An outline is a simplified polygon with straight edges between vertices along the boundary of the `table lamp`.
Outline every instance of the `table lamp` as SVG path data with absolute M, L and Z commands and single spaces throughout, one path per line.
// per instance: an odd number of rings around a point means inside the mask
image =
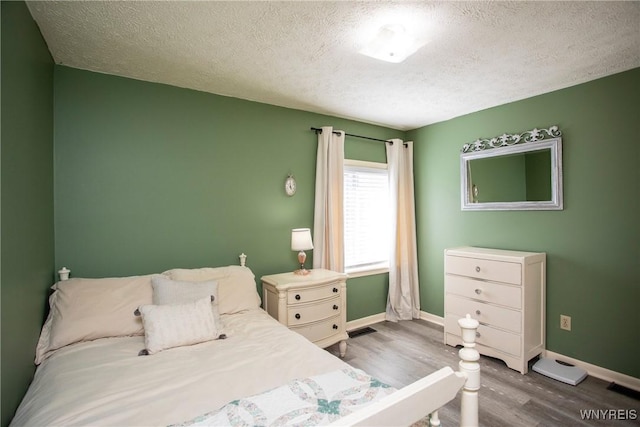
M 309 228 L 298 228 L 296 229 L 292 229 L 291 240 L 291 251 L 298 251 L 298 260 L 300 264 L 300 269 L 295 271 L 294 270 L 294 274 L 301 275 L 306 275 L 310 273 L 310 271 L 305 269 L 304 265 L 306 258 L 306 253 L 303 251 L 313 249 L 313 244 L 311 234 Z

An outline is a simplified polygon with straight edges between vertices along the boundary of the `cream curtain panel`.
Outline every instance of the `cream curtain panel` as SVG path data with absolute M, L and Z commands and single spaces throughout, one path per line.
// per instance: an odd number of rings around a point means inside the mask
M 344 145 L 345 135 L 342 130 L 336 135 L 332 126 L 322 127 L 322 132 L 318 134 L 318 142 L 316 172 L 314 222 L 314 236 L 313 267 L 328 269 L 339 272 L 344 272 L 344 238 L 343 215 L 343 180 Z
M 393 139 L 393 144 L 386 144 L 387 158 L 390 188 L 392 233 L 391 242 L 393 242 L 391 249 L 389 271 L 389 291 L 385 318 L 390 321 L 407 320 L 420 317 L 420 304 L 417 259 L 417 249 L 413 169 L 413 141 L 404 142 L 398 139 Z

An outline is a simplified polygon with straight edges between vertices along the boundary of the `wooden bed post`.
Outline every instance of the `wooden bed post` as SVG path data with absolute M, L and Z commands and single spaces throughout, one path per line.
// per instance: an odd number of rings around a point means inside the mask
M 472 319 L 468 313 L 465 318 L 458 319 L 458 322 L 462 330 L 462 335 L 463 347 L 459 352 L 459 356 L 461 360 L 459 363 L 460 371 L 465 373 L 467 378 L 463 387 L 461 398 L 461 414 L 460 425 L 467 427 L 478 426 L 478 393 L 480 386 L 480 366 L 478 362 L 480 357 L 479 353 L 475 348 L 475 342 L 477 330 L 479 323 L 476 319 Z

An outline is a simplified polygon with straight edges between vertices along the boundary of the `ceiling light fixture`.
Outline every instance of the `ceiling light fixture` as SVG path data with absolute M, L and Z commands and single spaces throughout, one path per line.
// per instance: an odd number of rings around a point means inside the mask
M 408 34 L 403 26 L 399 25 L 386 25 L 381 28 L 376 35 L 359 53 L 376 59 L 393 63 L 400 63 L 415 52 L 427 42 L 425 41 L 420 41 Z

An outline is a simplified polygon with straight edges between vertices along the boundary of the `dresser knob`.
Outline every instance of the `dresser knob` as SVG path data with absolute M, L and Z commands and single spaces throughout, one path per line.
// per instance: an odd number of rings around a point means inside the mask
M 300 319 L 301 317 L 302 316 L 298 313 L 296 313 L 295 316 L 296 319 Z
M 334 330 L 337 330 L 338 329 L 338 325 L 334 324 L 333 327 Z
M 481 337 L 481 334 L 479 332 L 476 332 L 476 337 L 479 337 L 477 338 Z
M 333 291 L 335 293 L 339 292 L 338 291 L 338 288 L 335 288 L 334 286 Z
M 296 294 L 295 297 L 296 300 L 300 300 L 301 298 L 302 297 L 298 294 Z
M 476 266 L 475 271 L 479 273 L 481 270 L 479 266 Z
M 481 315 L 481 311 L 480 310 L 476 310 L 475 314 L 476 312 L 476 315 L 480 316 L 478 315 Z
M 339 306 L 334 304 L 333 307 L 334 310 L 338 310 L 339 307 L 337 307 Z
M 480 295 L 482 292 L 482 290 L 480 289 L 475 289 L 475 293 L 478 295 Z

